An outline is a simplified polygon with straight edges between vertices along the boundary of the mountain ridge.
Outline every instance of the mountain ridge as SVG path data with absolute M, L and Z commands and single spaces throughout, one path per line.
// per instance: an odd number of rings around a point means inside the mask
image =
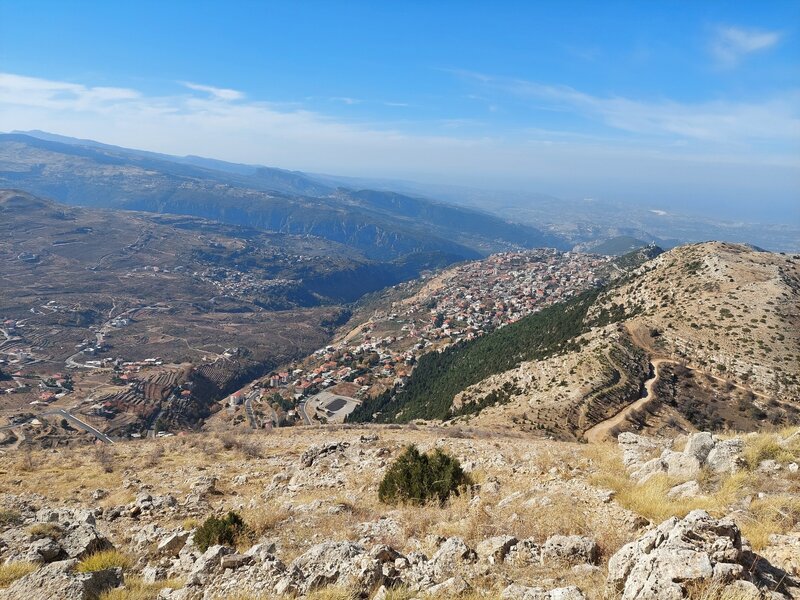
M 300 193 L 290 185 L 291 193 L 268 191 L 274 176 L 264 179 L 264 171 L 259 167 L 250 175 L 222 172 L 145 155 L 97 146 L 73 145 L 17 134 L 1 134 L 0 139 L 0 186 L 24 189 L 68 203 L 194 215 L 232 224 L 255 226 L 286 233 L 312 234 L 347 244 L 365 252 L 372 258 L 387 260 L 415 252 L 438 251 L 467 259 L 518 246 L 521 242 L 530 246 L 553 245 L 562 249 L 569 247 L 564 239 L 529 226 L 514 225 L 486 213 L 429 200 L 399 195 L 404 202 L 397 204 L 398 195 L 325 188 L 317 196 Z M 424 207 L 435 215 L 436 221 L 421 221 L 401 209 L 405 206 Z M 304 187 L 309 181 L 305 176 L 291 173 L 290 181 L 299 180 Z

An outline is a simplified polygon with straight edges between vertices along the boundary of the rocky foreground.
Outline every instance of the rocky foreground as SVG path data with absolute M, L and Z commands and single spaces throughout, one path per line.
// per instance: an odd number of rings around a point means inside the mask
M 668 441 L 623 433 L 617 445 L 583 445 L 539 441 L 442 428 L 385 428 L 289 431 L 260 436 L 210 438 L 190 436 L 104 448 L 92 453 L 64 450 L 26 456 L 0 471 L 0 598 L 188 599 L 302 597 L 390 599 L 463 596 L 531 600 L 630 599 L 800 599 L 800 430 L 722 439 L 703 432 Z M 409 442 L 423 450 L 439 447 L 459 458 L 475 484 L 442 506 L 394 506 L 378 503 L 377 486 L 387 467 Z M 248 528 L 232 545 L 212 545 L 202 552 L 193 536 L 205 518 L 237 510 Z

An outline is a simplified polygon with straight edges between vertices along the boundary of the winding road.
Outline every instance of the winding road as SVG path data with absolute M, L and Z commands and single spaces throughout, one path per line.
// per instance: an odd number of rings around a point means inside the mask
M 587 441 L 591 443 L 596 443 L 604 441 L 611 437 L 610 433 L 613 428 L 624 422 L 629 415 L 635 411 L 645 407 L 655 398 L 653 388 L 658 379 L 659 373 L 659 366 L 664 362 L 673 362 L 666 359 L 652 359 L 651 365 L 653 376 L 646 380 L 644 384 L 645 394 L 642 398 L 626 406 L 610 418 L 600 422 L 584 432 L 584 436 Z
M 55 409 L 40 414 L 30 419 L 9 425 L 0 427 L 0 431 L 16 429 L 24 425 L 29 422 L 34 418 L 50 416 L 60 416 L 68 421 L 78 428 L 92 435 L 97 439 L 105 443 L 114 444 L 112 439 L 94 427 L 76 417 L 64 409 Z

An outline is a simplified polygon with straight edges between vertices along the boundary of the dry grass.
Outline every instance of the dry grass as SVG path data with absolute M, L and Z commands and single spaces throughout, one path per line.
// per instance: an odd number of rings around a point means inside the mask
M 21 561 L 19 562 L 15 562 L 3 564 L 0 564 L 0 589 L 8 587 L 15 581 L 35 571 L 39 567 L 34 563 Z
M 0 526 L 7 526 L 16 525 L 22 522 L 21 516 L 19 512 L 11 510 L 2 509 L 0 512 Z
M 119 567 L 124 570 L 128 569 L 133 565 L 133 561 L 131 557 L 123 553 L 116 550 L 106 550 L 90 555 L 79 562 L 76 568 L 77 572 L 92 572 Z
M 780 443 L 799 429 L 793 427 L 778 434 L 771 433 L 746 436 L 744 454 L 749 469 L 716 477 L 706 472 L 698 479 L 704 489 L 710 490 L 707 495 L 684 499 L 669 499 L 666 492 L 678 482 L 663 475 L 656 476 L 639 485 L 629 478 L 619 457 L 619 450 L 612 445 L 588 447 L 586 452 L 597 469 L 589 481 L 594 485 L 616 491 L 616 500 L 623 506 L 657 523 L 673 516 L 682 517 L 692 510 L 703 509 L 716 516 L 724 516 L 735 503 L 763 492 L 767 494 L 749 503 L 746 513 L 737 518 L 737 523 L 754 549 L 759 550 L 767 546 L 770 535 L 786 533 L 800 523 L 800 495 L 796 480 L 789 476 L 775 478 L 755 471 L 761 461 L 769 459 L 784 463 L 800 460 L 800 435 L 788 444 Z
M 793 461 L 800 460 L 800 440 L 795 444 L 785 447 L 779 443 L 779 436 L 770 432 L 746 437 L 746 442 L 744 455 L 748 468 L 752 470 L 756 469 L 763 460 L 774 460 L 779 463 L 785 464 Z
M 743 534 L 750 542 L 754 549 L 759 550 L 768 545 L 769 537 L 774 534 L 783 534 L 793 529 L 800 520 L 800 496 L 793 494 L 777 494 L 754 500 L 749 507 L 750 517 L 743 520 L 739 523 Z
M 99 600 L 156 600 L 159 594 L 160 590 L 167 588 L 174 589 L 179 589 L 183 587 L 183 581 L 179 579 L 172 579 L 159 581 L 151 584 L 145 583 L 141 578 L 135 577 L 126 577 L 124 587 L 119 588 L 106 591 L 101 595 Z
M 714 580 L 709 580 L 701 582 L 690 582 L 687 586 L 687 600 L 752 600 L 752 595 L 746 592 L 727 589 L 725 584 Z
M 63 530 L 57 523 L 39 523 L 29 527 L 28 530 L 31 536 L 36 539 L 45 538 L 51 538 L 57 541 L 63 534 Z
M 357 591 L 349 588 L 338 586 L 326 586 L 312 591 L 306 596 L 307 600 L 355 600 L 359 597 Z
M 615 499 L 623 506 L 642 516 L 655 522 L 660 522 L 672 516 L 682 517 L 696 509 L 703 509 L 713 513 L 719 513 L 723 508 L 718 498 L 705 496 L 683 499 L 669 499 L 666 492 L 678 482 L 663 475 L 654 476 L 642 484 L 638 484 L 629 477 L 616 448 L 609 445 L 598 445 L 587 447 L 597 471 L 588 479 L 592 485 L 613 490 L 616 494 Z

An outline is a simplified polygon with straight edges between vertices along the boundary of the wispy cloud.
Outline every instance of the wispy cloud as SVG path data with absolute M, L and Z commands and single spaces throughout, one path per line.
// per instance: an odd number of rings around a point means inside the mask
M 568 112 L 590 119 L 616 130 L 647 136 L 663 136 L 719 144 L 743 144 L 767 142 L 799 142 L 800 132 L 800 92 L 793 91 L 759 102 L 710 101 L 695 103 L 683 103 L 670 100 L 642 100 L 618 96 L 601 96 L 589 94 L 567 86 L 558 86 L 517 79 L 494 78 L 488 75 L 459 72 L 460 76 L 469 78 L 481 85 L 530 99 L 537 110 Z
M 362 101 L 359 99 L 351 97 L 335 96 L 337 97 L 331 97 L 329 101 L 342 103 L 348 105 L 353 105 L 360 104 Z
M 715 29 L 710 48 L 713 56 L 719 65 L 725 68 L 732 68 L 738 65 L 744 57 L 752 53 L 770 48 L 776 45 L 781 41 L 783 34 L 779 31 L 770 31 L 747 29 L 734 26 L 720 26 Z
M 182 81 L 184 82 L 178 82 L 185 87 L 192 90 L 207 93 L 213 98 L 226 101 L 244 100 L 245 94 L 239 91 L 233 89 L 223 88 Z
M 69 107 L 74 110 L 81 110 L 90 108 L 94 110 L 102 110 L 111 104 L 138 99 L 142 96 L 135 90 L 117 87 L 91 86 L 66 82 L 54 81 L 5 73 L 0 73 L 0 99 L 9 103 L 56 110 Z
M 525 187 L 548 193 L 590 195 L 625 190 L 644 190 L 645 197 L 705 192 L 763 200 L 766 195 L 796 198 L 800 190 L 797 185 L 798 95 L 758 105 L 715 103 L 695 105 L 592 96 L 572 88 L 506 80 L 480 75 L 474 81 L 530 100 L 534 104 L 594 119 L 611 127 L 612 131 L 579 130 L 587 136 L 532 128 L 550 123 L 521 124 L 512 131 L 487 131 L 484 121 L 477 123 L 458 114 L 426 121 L 378 122 L 351 121 L 291 104 L 257 101 L 242 94 L 222 96 L 197 88 L 198 94 L 149 95 L 133 89 L 87 85 L 0 73 L 0 131 L 39 129 L 59 134 L 173 154 L 197 154 L 235 161 L 346 175 L 392 177 L 480 186 Z M 763 138 L 795 145 L 791 151 L 755 151 L 749 142 Z M 707 140 L 690 148 L 675 147 L 675 140 Z M 632 132 L 637 135 L 612 135 L 615 130 Z M 502 94 L 494 94 L 502 107 Z

